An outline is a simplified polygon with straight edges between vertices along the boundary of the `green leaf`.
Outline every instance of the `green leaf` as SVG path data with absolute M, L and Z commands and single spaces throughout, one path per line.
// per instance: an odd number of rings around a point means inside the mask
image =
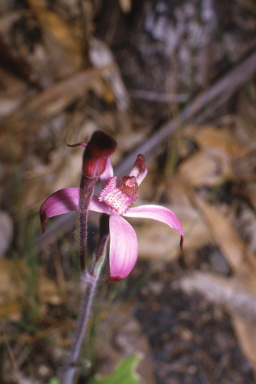
M 112 374 L 98 378 L 93 378 L 90 382 L 90 384 L 121 384 L 119 383 L 126 384 L 138 384 L 140 379 L 138 375 L 136 374 L 135 370 L 139 361 L 141 358 L 141 354 L 136 354 L 131 356 L 130 356 L 121 361 L 117 366 L 115 370 Z
M 52 377 L 48 382 L 47 384 L 60 384 L 60 382 L 56 377 Z

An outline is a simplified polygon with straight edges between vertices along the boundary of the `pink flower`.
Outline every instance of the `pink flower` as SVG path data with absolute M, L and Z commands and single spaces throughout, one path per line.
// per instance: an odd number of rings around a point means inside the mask
M 117 187 L 117 177 L 113 177 L 113 169 L 109 158 L 107 161 L 105 170 L 100 177 L 103 187 L 97 198 L 94 195 L 89 205 L 89 210 L 110 215 L 109 225 L 110 233 L 110 249 L 109 253 L 110 275 L 108 282 L 115 282 L 123 279 L 130 273 L 134 266 L 137 259 L 138 251 L 138 242 L 136 234 L 133 228 L 123 217 L 133 217 L 156 220 L 166 224 L 180 233 L 181 237 L 180 245 L 182 250 L 183 236 L 183 230 L 179 221 L 173 212 L 166 207 L 155 205 L 144 205 L 130 208 L 130 205 L 140 196 L 135 194 L 137 193 L 138 187 L 145 177 L 147 173 L 143 155 L 138 155 L 135 163 L 129 175 L 122 178 Z M 45 220 L 54 216 L 79 209 L 79 188 L 67 188 L 58 191 L 53 194 L 42 204 L 40 212 L 42 227 L 44 228 Z

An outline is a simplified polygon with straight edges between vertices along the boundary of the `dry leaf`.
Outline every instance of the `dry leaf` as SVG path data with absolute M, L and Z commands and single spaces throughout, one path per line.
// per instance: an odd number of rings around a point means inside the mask
M 254 366 L 254 373 L 256 369 L 256 324 L 249 323 L 245 321 L 240 318 L 234 317 L 232 320 L 235 332 L 240 343 L 242 350 L 245 355 L 251 362 Z
M 216 242 L 230 266 L 233 270 L 240 273 L 251 274 L 255 277 L 256 271 L 256 261 L 254 256 L 248 249 L 246 245 L 233 228 L 227 219 L 213 206 L 204 202 L 197 194 L 190 191 L 191 195 L 190 196 L 193 202 L 201 212 L 203 218 L 209 227 Z
M 104 73 L 104 78 L 109 84 L 115 97 L 118 108 L 122 111 L 126 111 L 129 106 L 129 96 L 127 92 L 120 73 L 112 53 L 106 44 L 94 38 L 90 42 L 90 48 L 89 53 L 91 61 L 95 67 L 100 69 L 106 67 L 108 67 Z
M 193 139 L 203 152 L 207 153 L 210 159 L 216 160 L 216 166 L 219 172 L 229 178 L 246 180 L 251 177 L 256 163 L 255 156 L 250 147 L 245 143 L 241 139 L 236 133 L 234 127 L 230 128 L 226 126 L 218 128 L 210 126 L 190 126 L 186 132 L 185 136 Z M 207 168 L 209 168 L 209 173 L 214 170 L 214 164 L 211 164 L 210 160 L 205 156 L 206 165 L 205 166 L 196 161 L 192 154 L 192 161 L 194 161 L 196 167 L 201 167 L 198 172 L 203 179 L 204 175 L 203 171 L 205 168 L 206 180 L 208 186 L 214 185 L 214 180 L 211 179 L 207 173 Z M 188 163 L 191 158 L 190 156 L 186 161 Z M 189 174 L 189 168 L 187 173 Z M 183 163 L 181 165 L 182 168 Z
M 223 179 L 223 177 L 232 177 L 232 172 L 227 160 L 222 156 L 214 154 L 207 153 L 203 151 L 199 151 L 191 156 L 186 160 L 182 162 L 178 169 L 177 173 L 177 177 L 184 182 L 187 182 L 195 187 L 208 186 L 214 186 L 220 183 Z
M 245 90 L 241 90 L 239 97 L 238 104 L 238 108 L 237 112 L 235 116 L 236 120 L 236 125 L 235 132 L 238 139 L 244 145 L 248 148 L 252 150 L 256 150 L 256 131 L 255 127 L 256 115 L 256 107 L 255 103 L 256 91 L 256 87 L 251 82 L 249 87 Z M 250 96 L 248 93 L 249 90 Z
M 38 0 L 28 0 L 29 4 L 35 13 L 42 29 L 45 43 L 50 55 L 50 58 L 54 64 L 55 74 L 57 78 L 61 78 L 70 74 L 80 69 L 82 64 L 82 54 L 80 42 L 72 36 L 70 27 L 56 14 L 44 8 Z
M 54 305 L 60 305 L 61 303 L 61 299 L 58 293 L 58 289 L 56 284 L 54 281 L 49 279 L 44 273 L 43 269 L 40 269 L 39 278 L 38 285 L 39 283 L 39 297 L 41 302 L 49 302 Z
M 16 109 L 24 102 L 26 98 L 25 91 L 28 91 L 25 83 L 19 79 L 12 75 L 7 71 L 0 67 L 0 79 L 1 83 L 0 96 L 0 118 L 7 116 L 12 113 Z
M 21 316 L 22 309 L 22 305 L 27 302 L 26 291 L 27 293 L 27 284 L 28 268 L 24 260 L 19 260 L 1 259 L 0 262 L 1 277 L 0 282 L 0 316 L 4 317 L 13 315 L 17 316 Z M 43 270 L 39 269 L 39 299 L 41 303 L 49 302 L 53 304 L 59 304 L 61 300 L 58 294 L 57 284 L 45 276 Z
M 131 0 L 119 0 L 119 3 L 121 8 L 124 13 L 129 13 L 131 10 Z
M 209 153 L 214 154 L 221 156 L 221 152 L 229 157 L 229 161 L 239 159 L 244 157 L 248 155 L 250 151 L 247 147 L 241 144 L 240 140 L 236 138 L 233 131 L 226 127 L 217 128 L 208 126 L 197 130 L 194 139 L 197 144 L 205 151 Z
M 13 222 L 9 214 L 5 212 L 1 211 L 0 212 L 0 258 L 4 256 L 4 254 L 8 248 L 10 243 L 13 236 Z
M 15 155 L 16 161 L 23 155 L 24 157 L 24 144 L 30 134 L 35 134 L 38 130 L 38 126 L 42 120 L 56 115 L 64 110 L 64 109 L 78 98 L 82 97 L 90 87 L 95 78 L 100 78 L 101 71 L 93 69 L 95 70 L 88 70 L 77 73 L 71 77 L 58 83 L 47 89 L 38 95 L 32 97 L 19 108 L 3 119 L 0 123 L 0 147 L 1 159 L 8 160 L 8 161 Z M 15 145 L 13 149 L 15 153 L 11 152 L 9 147 L 6 143 L 6 132 L 10 132 L 15 138 Z M 24 135 L 24 130 L 26 130 L 26 135 Z
M 247 184 L 245 188 L 245 193 L 248 199 L 253 206 L 256 211 L 256 182 L 254 181 L 252 182 Z

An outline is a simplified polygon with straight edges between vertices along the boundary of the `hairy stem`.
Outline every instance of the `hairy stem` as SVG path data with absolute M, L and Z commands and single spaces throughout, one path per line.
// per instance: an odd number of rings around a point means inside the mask
M 79 253 L 80 267 L 82 275 L 86 273 L 86 255 L 87 233 L 87 229 L 88 215 L 89 205 L 94 189 L 94 187 L 100 177 L 89 178 L 83 175 L 82 176 L 80 186 L 79 209 Z
M 87 274 L 86 284 L 87 283 L 85 291 L 81 303 L 81 309 L 80 316 L 78 322 L 78 326 L 68 362 L 68 367 L 64 375 L 63 379 L 62 384 L 72 384 L 77 368 L 77 363 L 80 351 L 81 346 L 84 336 L 88 321 L 94 293 L 96 285 L 98 280 L 98 275 L 97 277 Z
M 68 366 L 64 375 L 63 379 L 62 384 L 72 384 L 77 368 L 77 364 L 81 346 L 83 340 L 87 325 L 90 313 L 93 298 L 95 290 L 100 274 L 101 269 L 103 264 L 106 253 L 106 246 L 109 236 L 109 216 L 102 213 L 100 220 L 100 235 L 98 245 L 96 250 L 95 255 L 94 261 L 91 268 L 91 273 L 85 272 L 83 277 L 86 284 L 84 295 L 81 302 L 81 307 L 77 330 L 76 333 L 68 362 Z

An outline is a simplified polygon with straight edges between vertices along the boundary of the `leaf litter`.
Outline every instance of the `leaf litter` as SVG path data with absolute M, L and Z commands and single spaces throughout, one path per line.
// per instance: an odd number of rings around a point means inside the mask
M 170 206 L 179 217 L 185 231 L 184 254 L 178 252 L 178 239 L 158 223 L 137 224 L 141 260 L 119 296 L 113 287 L 101 287 L 87 346 L 94 341 L 97 350 L 85 355 L 86 359 L 96 362 L 94 368 L 81 368 L 81 377 L 97 372 L 104 374 L 104 364 L 109 367 L 128 354 L 143 352 L 141 375 L 149 376 L 147 383 L 254 383 L 256 338 L 255 317 L 255 169 L 255 137 L 256 99 L 255 70 L 252 64 L 255 47 L 256 18 L 252 2 L 236 1 L 219 3 L 215 1 L 197 0 L 180 4 L 145 0 L 135 4 L 129 1 L 101 2 L 57 0 L 53 2 L 30 0 L 20 3 L 1 0 L 0 5 L 0 99 L 0 131 L 1 211 L 7 212 L 13 222 L 6 237 L 1 240 L 1 277 L 0 285 L 2 345 L 5 351 L 0 376 L 1 382 L 45 383 L 58 374 L 58 370 L 65 358 L 65 350 L 70 344 L 78 307 L 79 285 L 73 282 L 78 272 L 76 257 L 76 236 L 73 231 L 66 234 L 72 242 L 71 246 L 59 228 L 51 229 L 55 243 L 45 236 L 43 251 L 36 252 L 36 239 L 39 233 L 39 221 L 36 230 L 31 231 L 33 218 L 45 197 L 66 185 L 67 177 L 76 187 L 81 164 L 79 150 L 68 150 L 65 144 L 87 140 L 95 129 L 103 129 L 116 138 L 121 147 L 113 159 L 115 165 L 127 167 L 130 153 L 137 147 L 144 148 L 152 171 L 141 197 Z M 114 330 L 106 323 L 114 301 L 117 307 L 128 306 L 129 312 L 113 315 Z M 103 341 L 93 333 L 103 325 L 109 329 L 109 336 Z M 252 52 L 248 70 L 241 70 L 236 64 Z M 96 229 L 91 220 L 92 248 Z M 192 101 L 182 115 L 182 108 L 188 99 Z M 126 292 L 136 292 L 127 303 Z M 130 341 L 135 337 L 144 348 Z M 225 72 L 222 82 L 213 84 Z M 73 218 L 68 231 L 76 224 Z M 7 253 L 5 244 L 12 241 Z M 134 290 L 137 280 L 140 285 Z

